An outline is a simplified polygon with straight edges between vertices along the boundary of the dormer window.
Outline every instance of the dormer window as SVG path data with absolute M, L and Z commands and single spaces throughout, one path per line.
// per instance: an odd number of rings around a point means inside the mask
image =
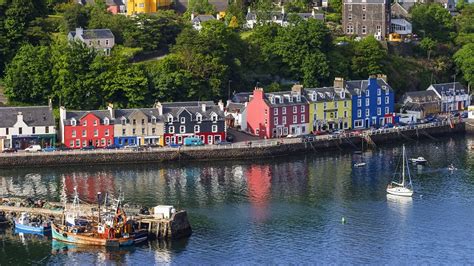
M 300 102 L 301 100 L 301 96 L 299 95 L 297 95 L 297 102 Z
M 217 122 L 217 115 L 215 114 L 213 114 L 211 118 L 212 120 L 212 122 Z
M 273 97 L 270 97 L 270 100 L 271 104 L 275 104 L 275 97 L 271 96 Z
M 316 93 L 312 93 L 312 100 L 315 101 L 317 100 L 317 96 Z
M 106 125 L 109 125 L 109 119 L 108 118 L 104 118 L 103 122 L 105 126 Z
M 293 97 L 291 96 L 289 97 L 287 98 L 289 98 L 289 102 L 293 102 Z
M 185 117 L 181 117 L 180 120 L 180 121 L 183 125 L 185 122 Z
M 202 120 L 202 115 L 198 113 L 197 115 L 196 113 L 196 119 L 199 124 Z
M 124 125 L 126 124 L 126 118 L 123 117 L 121 120 L 121 124 Z
M 156 122 L 156 117 L 153 116 L 151 119 L 151 121 L 154 125 Z
M 72 126 L 76 126 L 77 122 L 74 118 L 72 119 L 71 120 L 71 124 Z
M 167 121 L 170 123 L 174 122 L 173 121 L 173 117 L 170 115 L 169 114 Z

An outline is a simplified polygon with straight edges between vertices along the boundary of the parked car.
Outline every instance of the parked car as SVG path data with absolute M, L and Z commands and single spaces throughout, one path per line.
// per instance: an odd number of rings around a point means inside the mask
M 121 147 L 117 145 L 113 144 L 106 146 L 105 149 L 120 149 Z
M 314 135 L 318 136 L 319 135 L 325 135 L 329 133 L 326 131 L 316 131 L 315 130 Z
M 125 149 L 136 151 L 140 151 L 145 149 L 144 148 L 140 146 L 136 145 L 127 145 L 122 148 Z
M 172 148 L 178 148 L 182 146 L 181 144 L 171 143 L 169 143 L 168 146 Z
M 39 145 L 31 145 L 24 150 L 27 152 L 37 152 L 41 151 L 41 146 Z
M 86 146 L 81 148 L 81 150 L 94 150 L 97 148 L 95 146 L 89 145 L 91 146 Z
M 60 146 L 55 148 L 57 149 L 55 150 L 60 151 L 68 151 L 73 150 L 73 149 L 66 146 Z
M 46 147 L 42 149 L 42 152 L 53 152 L 57 150 L 56 147 L 52 146 L 48 146 L 50 147 Z
M 228 134 L 226 138 L 226 141 L 231 142 L 235 141 L 234 140 L 234 136 L 230 134 Z
M 17 149 L 15 148 L 7 148 L 3 150 L 2 153 L 13 153 L 17 152 Z
M 315 141 L 315 136 L 312 134 L 305 134 L 307 135 L 302 135 L 301 137 L 301 141 L 304 142 L 311 142 Z
M 204 144 L 201 138 L 197 137 L 188 137 L 184 139 L 184 145 L 187 146 L 203 146 Z
M 216 145 L 231 145 L 232 143 L 233 142 L 225 141 L 218 141 L 217 140 Z
M 390 123 L 386 123 L 388 124 L 383 125 L 383 128 L 393 128 L 394 126 L 394 125 Z

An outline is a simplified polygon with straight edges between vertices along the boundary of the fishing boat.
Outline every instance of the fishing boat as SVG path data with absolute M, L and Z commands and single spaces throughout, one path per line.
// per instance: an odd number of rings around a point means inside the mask
M 421 157 L 413 158 L 409 159 L 411 163 L 412 162 L 414 164 L 423 164 L 427 163 L 427 160 L 425 158 L 420 156 Z
M 395 182 L 397 181 L 392 181 L 387 187 L 386 191 L 390 194 L 400 196 L 404 196 L 411 197 L 413 194 L 413 189 L 410 172 L 408 165 L 408 161 L 405 152 L 405 147 L 403 144 L 403 150 L 401 159 L 402 161 L 402 168 L 401 177 L 402 179 L 401 183 Z M 406 177 L 408 177 L 408 182 L 406 181 Z M 407 172 L 407 175 L 404 173 Z
M 148 232 L 145 230 L 140 230 L 136 228 L 133 220 L 128 219 L 121 205 L 121 201 L 117 199 L 117 203 L 112 211 L 103 212 L 101 216 L 99 211 L 97 222 L 89 223 L 85 226 L 79 225 L 68 225 L 67 223 L 63 225 L 53 224 L 52 227 L 52 237 L 56 240 L 68 243 L 83 245 L 88 245 L 114 247 L 131 246 L 147 240 L 148 238 Z
M 360 163 L 356 163 L 355 162 L 354 167 L 363 167 L 367 164 L 364 162 L 358 162 Z
M 23 212 L 24 213 L 21 213 L 20 217 L 14 220 L 15 229 L 24 233 L 30 233 L 43 234 L 48 232 L 51 231 L 51 223 L 43 220 L 39 218 L 35 218 L 31 219 L 29 215 L 27 213 Z

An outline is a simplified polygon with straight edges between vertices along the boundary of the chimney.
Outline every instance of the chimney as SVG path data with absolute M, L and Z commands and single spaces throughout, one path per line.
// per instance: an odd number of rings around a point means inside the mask
M 115 119 L 113 107 L 114 107 L 112 103 L 109 103 L 107 107 L 107 108 L 110 113 L 111 118 L 114 119 Z
M 254 91 L 253 92 L 253 99 L 262 99 L 263 101 L 264 97 L 264 93 L 263 88 L 261 88 L 255 87 Z
M 282 7 L 281 14 L 285 15 L 283 14 L 285 14 L 285 10 L 283 5 Z
M 48 100 L 48 104 L 49 110 L 52 110 L 53 109 L 52 100 L 50 97 Z
M 224 104 L 222 100 L 219 100 L 218 105 L 220 110 L 223 111 L 224 111 Z
M 201 107 L 202 112 L 206 112 L 206 105 L 207 104 L 203 103 L 202 102 Z
M 370 75 L 369 78 L 368 82 L 368 86 L 375 85 L 377 84 L 377 76 L 375 75 Z
M 216 15 L 216 19 L 219 20 L 221 19 L 220 13 L 217 13 Z
M 294 84 L 292 87 L 291 91 L 294 92 L 299 93 L 297 94 L 301 94 L 303 89 L 303 86 L 299 84 Z
M 248 13 L 252 12 L 251 11 L 250 5 L 248 8 Z
M 162 105 L 159 101 L 154 104 L 154 108 L 158 109 L 158 111 L 159 115 L 163 115 L 163 107 Z
M 23 116 L 22 112 L 18 112 L 17 117 L 17 122 L 23 122 Z
M 345 82 L 344 78 L 340 77 L 335 77 L 333 86 L 335 87 L 333 88 L 345 88 Z
M 79 28 L 76 28 L 76 36 L 82 36 L 83 34 L 83 30 L 80 26 Z
M 193 12 L 192 14 L 191 12 L 191 21 L 193 21 L 195 17 Z
M 377 77 L 378 78 L 383 79 L 386 83 L 387 81 L 387 76 L 384 74 L 378 74 Z
M 312 12 L 311 14 L 314 19 L 315 15 L 315 8 L 314 9 L 313 7 Z

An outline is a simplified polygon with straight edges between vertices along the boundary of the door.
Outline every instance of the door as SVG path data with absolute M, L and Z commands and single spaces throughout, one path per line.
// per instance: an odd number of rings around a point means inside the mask
M 208 144 L 213 144 L 213 137 L 214 136 L 210 135 L 208 137 Z

